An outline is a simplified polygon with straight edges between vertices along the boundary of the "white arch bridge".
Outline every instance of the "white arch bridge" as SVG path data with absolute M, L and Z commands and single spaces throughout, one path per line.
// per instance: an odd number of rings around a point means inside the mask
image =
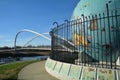
M 0 56 L 2 52 L 3 53 L 10 53 L 14 54 L 15 53 L 19 53 L 26 54 L 27 53 L 32 54 L 36 54 L 49 55 L 50 51 L 51 51 L 51 47 L 50 46 L 48 47 L 32 48 L 27 48 L 29 47 L 25 48 L 25 46 L 38 37 L 41 37 L 48 40 L 48 41 L 52 41 L 50 40 L 52 39 L 44 35 L 46 34 L 50 34 L 48 33 L 42 33 L 42 34 L 32 30 L 26 29 L 22 29 L 24 30 L 20 30 L 19 33 L 18 31 L 15 37 L 14 44 L 14 49 L 0 50 Z M 29 32 L 37 35 L 34 37 L 25 44 L 22 48 L 18 48 L 17 45 L 16 45 L 19 34 L 23 32 Z M 74 50 L 67 48 L 65 48 L 67 47 L 62 44 L 58 43 L 61 47 L 62 47 L 64 48 L 60 51 L 64 51 L 69 50 L 71 52 L 75 51 Z M 74 46 L 74 44 L 68 41 L 65 40 L 67 39 L 62 38 L 62 37 L 55 34 L 53 35 L 55 36 L 62 39 L 63 40 L 72 46 Z
M 38 37 L 41 37 L 46 39 L 50 41 L 51 41 L 51 38 L 50 38 L 44 35 L 49 33 L 42 33 L 42 34 L 32 30 L 26 29 L 22 29 L 24 30 L 20 30 L 19 33 L 18 31 L 15 37 L 14 44 L 14 48 L 10 49 L 12 48 L 8 49 L 0 49 L 0 57 L 4 57 L 7 56 L 5 57 L 10 56 L 24 56 L 25 54 L 25 57 L 27 53 L 28 55 L 33 54 L 45 55 L 49 55 L 50 51 L 51 51 L 51 47 L 49 46 L 45 47 L 44 45 L 44 47 L 36 48 L 24 48 L 25 46 Z M 30 40 L 22 47 L 18 48 L 17 45 L 16 45 L 19 34 L 23 32 L 29 32 L 37 35 Z M 22 53 L 20 54 L 14 54 L 16 53 Z
M 15 37 L 14 45 L 15 51 L 16 49 L 16 42 L 19 34 L 23 32 L 28 32 L 38 35 L 36 36 L 25 44 L 24 46 L 36 38 L 39 37 L 39 36 L 44 38 L 50 41 L 52 40 L 48 37 L 43 34 L 45 33 L 42 34 L 32 30 L 26 29 L 22 29 L 24 30 L 21 30 L 17 33 Z

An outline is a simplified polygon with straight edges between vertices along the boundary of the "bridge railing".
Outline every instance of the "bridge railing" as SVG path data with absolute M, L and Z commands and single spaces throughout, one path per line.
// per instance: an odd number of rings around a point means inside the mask
M 93 66 L 105 68 L 119 68 L 120 62 L 119 63 L 120 47 L 120 11 L 114 10 L 115 11 L 110 11 L 106 13 L 101 13 L 93 15 L 87 16 L 83 15 L 78 19 L 70 21 L 65 20 L 65 22 L 59 26 L 57 22 L 55 22 L 57 26 L 51 30 L 50 35 L 51 33 L 52 41 L 52 48 L 51 57 L 52 59 L 65 62 L 80 65 Z

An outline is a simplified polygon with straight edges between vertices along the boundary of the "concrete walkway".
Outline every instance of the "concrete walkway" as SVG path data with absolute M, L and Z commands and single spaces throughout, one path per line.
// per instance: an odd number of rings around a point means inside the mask
M 45 69 L 45 61 L 39 61 L 41 62 L 37 62 L 29 65 L 22 69 L 18 75 L 18 80 L 59 80 L 54 77 L 48 74 Z

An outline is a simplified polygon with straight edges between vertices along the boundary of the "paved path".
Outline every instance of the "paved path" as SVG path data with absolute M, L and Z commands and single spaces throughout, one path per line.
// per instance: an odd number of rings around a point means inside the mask
M 39 61 L 41 62 L 37 62 L 29 65 L 22 69 L 18 75 L 18 80 L 59 80 L 55 78 L 48 74 L 45 69 L 45 61 Z

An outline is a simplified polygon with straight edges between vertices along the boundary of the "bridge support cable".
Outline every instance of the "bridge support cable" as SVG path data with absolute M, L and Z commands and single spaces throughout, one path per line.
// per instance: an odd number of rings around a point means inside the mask
M 27 45 L 32 41 L 37 38 L 41 36 L 39 35 L 38 35 L 34 37 L 26 43 L 24 44 L 23 48 Z M 46 34 L 50 34 L 48 33 L 42 33 L 43 35 Z
M 36 37 L 29 41 L 30 42 L 34 39 L 38 37 L 39 36 L 40 36 L 50 41 L 51 41 L 51 38 L 48 37 L 43 34 L 37 32 L 32 30 L 26 29 L 22 29 L 24 30 L 21 30 L 16 34 L 14 44 L 14 48 L 16 52 L 16 43 L 18 35 L 23 32 L 28 32 L 38 35 Z M 45 34 L 46 34 L 46 33 L 45 32 Z

